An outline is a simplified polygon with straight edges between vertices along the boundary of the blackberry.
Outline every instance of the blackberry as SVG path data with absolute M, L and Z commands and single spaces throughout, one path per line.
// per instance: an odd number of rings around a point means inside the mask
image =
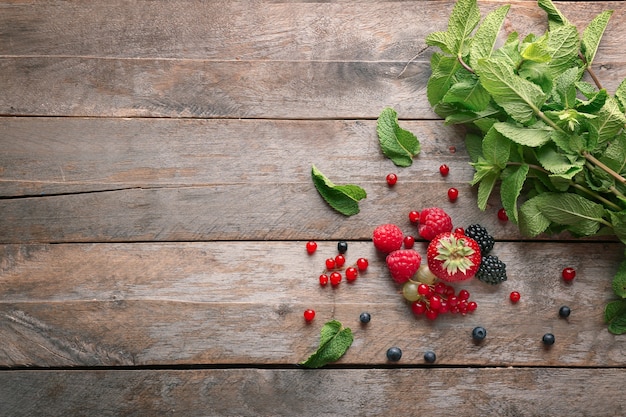
M 484 227 L 478 224 L 472 224 L 465 229 L 465 235 L 477 241 L 480 247 L 482 256 L 485 256 L 493 249 L 495 242 L 494 238 L 492 237 Z
M 481 264 L 476 274 L 477 279 L 488 284 L 495 285 L 503 282 L 507 280 L 506 269 L 506 265 L 496 256 L 492 255 L 482 256 Z

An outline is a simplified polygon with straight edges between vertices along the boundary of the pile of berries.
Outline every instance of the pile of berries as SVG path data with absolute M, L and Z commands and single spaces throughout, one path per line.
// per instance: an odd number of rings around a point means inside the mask
M 464 230 L 465 235 L 471 237 L 479 244 L 482 258 L 480 266 L 476 274 L 476 278 L 483 282 L 494 285 L 499 284 L 507 280 L 506 265 L 497 256 L 490 254 L 495 244 L 495 240 L 484 227 L 478 224 L 472 224 Z
M 333 287 L 338 286 L 343 280 L 344 276 L 348 282 L 354 282 L 360 274 L 366 271 L 369 265 L 367 258 L 358 258 L 354 265 L 346 266 L 346 259 L 345 254 L 349 246 L 346 241 L 340 241 L 337 245 L 337 255 L 326 259 L 325 264 L 324 272 L 319 275 L 319 284 L 324 287 L 330 283 Z M 317 243 L 314 241 L 309 241 L 306 245 L 307 254 L 311 255 L 315 253 L 317 249 Z

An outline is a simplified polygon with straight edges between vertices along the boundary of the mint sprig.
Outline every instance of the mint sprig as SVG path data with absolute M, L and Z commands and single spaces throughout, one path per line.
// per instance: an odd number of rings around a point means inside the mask
M 377 121 L 377 132 L 381 149 L 384 155 L 393 161 L 396 166 L 407 167 L 411 165 L 414 157 L 421 151 L 420 143 L 415 135 L 399 126 L 397 113 L 392 108 L 385 108 L 381 113 Z
M 339 185 L 335 184 L 313 165 L 311 171 L 312 179 L 317 190 L 323 198 L 333 209 L 346 216 L 352 216 L 360 212 L 358 202 L 367 197 L 366 191 L 359 186 L 353 184 Z
M 307 359 L 299 364 L 308 368 L 319 368 L 329 363 L 334 362 L 341 358 L 352 344 L 353 340 L 353 335 L 350 328 L 344 328 L 342 324 L 335 319 L 324 324 L 320 332 L 320 340 L 318 349 Z
M 467 133 L 466 144 L 475 173 L 471 184 L 478 187 L 477 206 L 484 210 L 493 191 L 500 190 L 500 199 L 509 217 L 527 236 L 564 231 L 580 236 L 612 233 L 626 245 L 626 79 L 622 82 L 613 95 L 604 88 L 591 67 L 612 13 L 609 9 L 594 17 L 581 34 L 551 0 L 538 0 L 538 5 L 546 14 L 549 28 L 541 35 L 530 34 L 520 39 L 517 33 L 511 33 L 502 46 L 496 47 L 496 41 L 509 8 L 505 5 L 490 12 L 482 21 L 476 0 L 458 0 L 451 13 L 446 31 L 430 33 L 425 40 L 428 45 L 438 49 L 431 56 L 431 74 L 427 86 L 427 97 L 434 111 L 449 124 L 463 125 Z M 622 264 L 613 282 L 616 295 L 622 299 L 607 305 L 606 317 L 611 333 L 626 333 L 626 264 Z M 586 73 L 593 82 L 583 79 Z

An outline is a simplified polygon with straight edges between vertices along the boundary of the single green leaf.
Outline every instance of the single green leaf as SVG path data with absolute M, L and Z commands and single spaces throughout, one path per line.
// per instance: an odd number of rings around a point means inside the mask
M 510 8 L 510 5 L 504 5 L 487 14 L 483 21 L 475 32 L 470 49 L 470 66 L 474 67 L 479 59 L 484 58 L 490 58 L 505 18 Z
M 614 171 L 621 174 L 622 173 L 626 174 L 626 131 L 622 131 L 619 135 L 614 138 L 605 149 L 604 152 L 599 159 Z
M 421 151 L 420 142 L 414 134 L 404 129 L 399 126 L 397 113 L 391 108 L 385 108 L 381 113 L 377 121 L 377 132 L 382 152 L 387 157 L 397 166 L 406 167 L 411 165 L 413 161 L 413 157 Z
M 338 320 L 333 320 L 326 323 L 322 328 L 320 334 L 320 343 L 318 349 L 306 360 L 300 363 L 303 366 L 309 368 L 319 368 L 329 363 L 334 362 L 341 358 L 352 344 L 353 340 L 353 335 L 350 328 L 344 328 Z
M 604 105 L 597 113 L 597 118 L 590 122 L 590 132 L 596 135 L 598 143 L 603 143 L 612 140 L 623 128 L 626 123 L 626 118 L 620 109 L 617 100 L 610 96 L 608 96 Z
M 519 218 L 518 213 L 518 207 L 517 202 L 520 195 L 529 170 L 528 164 L 523 164 L 521 165 L 508 167 L 503 173 L 503 177 L 500 191 L 501 201 L 505 210 L 513 222 L 518 223 Z
M 626 211 L 617 212 L 613 212 L 609 211 L 610 216 L 610 220 L 614 234 L 626 245 Z M 624 270 L 622 271 L 624 284 L 626 284 L 626 261 L 623 266 Z M 622 297 L 622 298 L 626 298 L 626 291 Z
M 461 67 L 461 66 L 457 58 L 443 55 L 438 53 L 433 53 L 431 57 L 431 75 L 427 83 L 427 97 L 430 104 L 433 107 L 440 102 L 454 81 L 454 75 Z
M 611 10 L 606 10 L 595 17 L 585 29 L 583 32 L 581 44 L 581 52 L 585 59 L 587 67 L 590 67 L 595 57 L 599 45 L 613 11 Z
M 521 52 L 521 55 L 524 60 L 528 60 L 540 63 L 545 63 L 550 61 L 552 57 L 548 48 L 547 37 L 542 37 L 540 40 L 527 44 Z
M 548 38 L 548 43 L 547 47 L 550 52 L 552 57 L 549 64 L 553 74 L 555 76 L 577 65 L 579 58 L 580 41 L 577 29 L 574 25 L 567 24 L 558 27 L 550 31 Z
M 610 302 L 605 307 L 605 320 L 608 325 L 608 330 L 612 333 L 617 335 L 626 333 L 626 300 L 623 299 Z
M 518 69 L 518 73 L 521 78 L 528 80 L 540 87 L 545 94 L 551 93 L 553 86 L 553 79 L 550 67 L 547 63 L 543 63 L 531 61 L 523 61 Z
M 520 230 L 525 236 L 534 237 L 546 231 L 550 225 L 550 220 L 543 215 L 538 206 L 540 196 L 545 194 L 540 194 L 526 201 L 520 206 L 519 213 L 519 224 Z
M 560 12 L 551 0 L 538 0 L 538 4 L 547 14 L 549 23 L 557 25 L 569 24 L 569 22 L 565 16 Z
M 608 97 L 608 93 L 605 89 L 601 89 L 588 100 L 584 101 L 580 100 L 577 100 L 576 109 L 578 112 L 585 113 L 594 113 L 600 110 L 604 105 Z
M 491 59 L 500 61 L 507 66 L 513 71 L 514 71 L 518 68 L 522 62 L 522 58 L 519 51 L 520 45 L 517 32 L 512 32 L 507 38 L 504 45 L 492 52 Z M 478 66 L 478 61 L 473 64 L 474 69 Z
M 477 78 L 473 77 L 454 83 L 441 100 L 445 103 L 457 103 L 470 110 L 475 112 L 479 112 L 486 109 L 491 99 L 491 97 L 487 91 L 481 85 Z
M 452 53 L 459 56 L 464 55 L 469 47 L 471 35 L 480 20 L 480 12 L 478 8 L 476 0 L 458 0 L 455 4 L 451 13 L 448 24 L 448 31 L 452 38 L 453 45 Z
M 451 49 L 453 46 L 451 39 L 451 35 L 447 32 L 443 32 L 439 31 L 440 32 L 435 32 L 431 33 L 426 37 L 425 42 L 429 46 L 439 47 L 442 51 L 452 55 L 452 51 Z
M 350 184 L 346 185 L 336 185 L 330 180 L 320 171 L 313 165 L 311 173 L 314 184 L 318 192 L 331 207 L 340 213 L 346 216 L 351 216 L 360 212 L 358 202 L 367 196 L 365 190 L 358 186 Z
M 546 97 L 541 88 L 531 82 L 520 77 L 514 73 L 512 69 L 505 65 L 499 60 L 488 59 L 480 59 L 476 71 L 479 76 L 484 88 L 491 94 L 495 102 L 503 108 L 512 118 L 521 123 L 526 123 L 530 121 L 539 110 L 545 101 Z
M 499 172 L 491 171 L 483 177 L 478 185 L 477 200 L 477 204 L 479 209 L 484 211 L 486 208 L 488 200 L 492 192 L 499 177 Z
M 484 157 L 487 161 L 501 169 L 505 168 L 510 156 L 511 142 L 508 138 L 500 133 L 495 127 L 499 123 L 496 123 L 487 133 L 484 138 L 482 144 L 482 152 Z
M 567 193 L 546 193 L 533 198 L 537 200 L 537 207 L 543 216 L 553 223 L 561 225 L 567 225 L 569 230 L 577 234 L 588 236 L 594 234 L 599 230 L 605 210 L 601 204 L 595 203 L 577 194 Z
M 482 155 L 482 137 L 479 135 L 471 133 L 467 133 L 465 137 L 465 146 L 469 156 L 471 162 L 477 162 L 480 155 Z
M 576 96 L 577 94 L 575 84 L 579 77 L 579 73 L 578 68 L 570 68 L 555 77 L 552 94 L 553 99 L 565 109 L 573 108 L 576 104 Z
M 558 152 L 553 145 L 547 145 L 537 149 L 536 154 L 538 162 L 547 170 L 554 174 L 562 174 L 567 172 L 574 167 L 581 167 L 584 163 L 584 159 L 580 157 L 572 162 L 571 158 L 569 155 Z
M 498 132 L 513 142 L 522 145 L 532 147 L 538 147 L 543 145 L 549 141 L 553 132 L 553 129 L 543 128 L 538 129 L 530 127 L 525 127 L 506 122 L 494 123 L 494 127 Z
M 482 155 L 478 155 L 478 158 L 476 162 L 471 162 L 470 164 L 475 170 L 473 178 L 470 182 L 470 185 L 476 185 L 481 181 L 488 175 L 494 173 L 496 174 L 496 176 L 500 174 L 501 168 L 486 160 Z
M 618 103 L 622 112 L 626 111 L 626 79 L 624 79 L 620 84 L 616 90 L 615 95 L 615 97 L 618 101 Z

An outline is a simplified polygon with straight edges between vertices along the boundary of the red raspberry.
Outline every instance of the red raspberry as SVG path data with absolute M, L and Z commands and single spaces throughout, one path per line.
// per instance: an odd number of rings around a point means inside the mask
M 420 218 L 418 228 L 419 235 L 423 238 L 430 241 L 436 236 L 442 233 L 451 232 L 453 227 L 451 218 L 443 209 L 436 207 L 423 209 L 420 213 Z
M 417 251 L 404 249 L 405 250 L 396 250 L 386 256 L 386 263 L 391 275 L 392 279 L 398 283 L 401 284 L 412 278 L 419 268 L 421 263 L 421 257 Z
M 402 247 L 404 237 L 403 233 L 399 227 L 393 224 L 384 224 L 377 227 L 376 228 L 373 233 L 373 242 L 375 247 L 383 253 L 388 254 Z

